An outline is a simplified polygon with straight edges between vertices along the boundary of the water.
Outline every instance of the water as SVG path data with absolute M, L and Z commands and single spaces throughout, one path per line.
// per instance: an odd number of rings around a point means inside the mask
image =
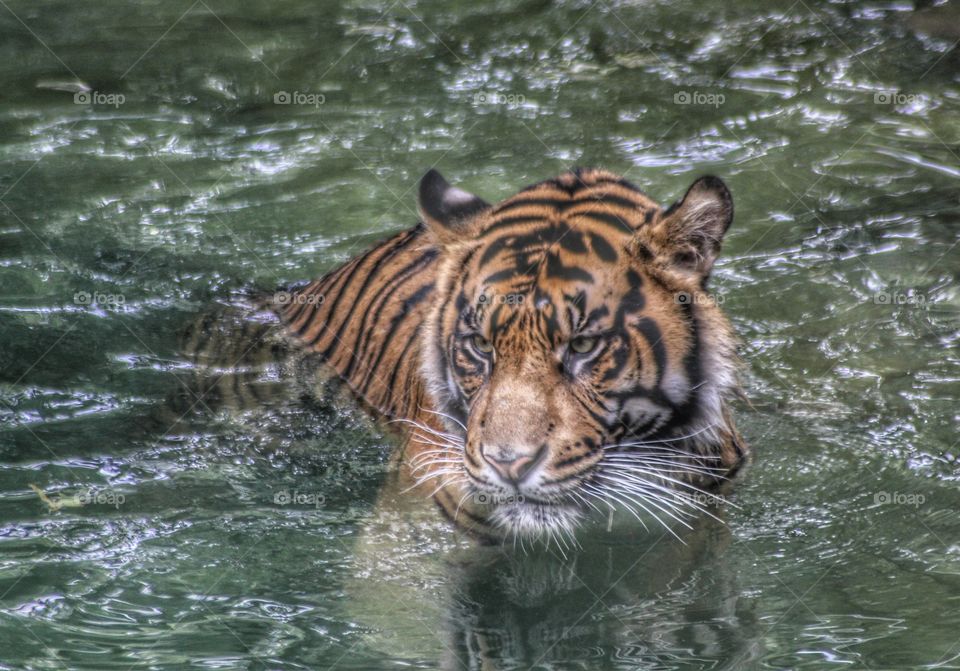
M 532 668 L 960 668 L 960 493 L 958 489 L 960 130 L 959 11 L 946 5 L 919 13 L 903 2 L 459 3 L 174 2 L 96 3 L 6 1 L 0 13 L 0 669 L 215 669 Z M 668 203 L 701 173 L 720 174 L 733 191 L 738 211 L 712 285 L 742 336 L 747 400 L 738 406 L 739 423 L 758 456 L 720 524 L 704 518 L 678 542 L 661 529 L 633 529 L 589 540 L 566 560 L 537 551 L 513 554 L 456 546 L 431 519 L 372 519 L 391 441 L 350 412 L 312 407 L 293 396 L 238 414 L 204 401 L 185 416 L 162 410 L 193 372 L 177 350 L 178 333 L 201 314 L 230 303 L 244 290 L 312 278 L 378 239 L 415 222 L 415 181 L 431 166 L 492 201 L 574 164 L 607 166 Z M 29 486 L 73 500 L 53 512 Z M 74 103 L 77 79 L 90 87 L 89 104 Z

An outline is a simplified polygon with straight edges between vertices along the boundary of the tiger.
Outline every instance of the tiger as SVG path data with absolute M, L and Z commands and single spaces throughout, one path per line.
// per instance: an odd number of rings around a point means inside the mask
M 729 487 L 750 460 L 750 450 L 735 426 L 729 403 L 740 393 L 737 340 L 729 321 L 708 291 L 708 281 L 734 214 L 732 195 L 721 178 L 702 176 L 673 204 L 664 208 L 625 178 L 602 169 L 577 168 L 525 188 L 495 205 L 451 184 L 433 168 L 419 181 L 419 221 L 310 283 L 273 295 L 268 302 L 291 341 L 326 364 L 372 414 L 398 430 L 401 439 L 392 460 L 399 483 L 433 501 L 446 519 L 473 538 L 489 543 L 573 534 L 585 522 L 623 509 L 643 522 L 651 516 L 666 526 L 709 509 L 707 498 Z

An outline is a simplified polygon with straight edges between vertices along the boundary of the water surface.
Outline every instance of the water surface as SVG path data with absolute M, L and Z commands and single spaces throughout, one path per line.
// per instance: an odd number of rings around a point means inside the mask
M 958 480 L 960 140 L 960 11 L 947 5 L 918 12 L 906 2 L 404 2 L 392 3 L 214 0 L 124 3 L 6 0 L 0 14 L 0 669 L 264 669 L 481 668 L 525 669 L 960 668 L 960 533 Z M 391 442 L 354 413 L 311 405 L 292 393 L 241 413 L 184 393 L 192 365 L 178 352 L 178 334 L 201 314 L 233 304 L 244 291 L 312 278 L 416 220 L 415 183 L 430 166 L 492 202 L 574 165 L 602 166 L 625 175 L 664 203 L 676 199 L 697 176 L 713 172 L 728 181 L 738 209 L 712 284 L 743 340 L 745 400 L 737 410 L 757 461 L 718 523 L 706 517 L 676 539 L 658 527 L 599 536 L 568 555 L 479 551 L 456 545 L 427 519 L 416 533 L 391 519 L 371 519 Z M 29 486 L 79 502 L 51 511 Z

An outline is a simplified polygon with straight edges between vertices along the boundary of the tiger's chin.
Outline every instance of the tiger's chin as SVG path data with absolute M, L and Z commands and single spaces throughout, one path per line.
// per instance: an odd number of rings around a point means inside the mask
M 557 534 L 572 535 L 582 518 L 583 512 L 573 504 L 537 502 L 527 499 L 500 504 L 491 511 L 490 520 L 494 525 L 508 535 L 534 539 Z

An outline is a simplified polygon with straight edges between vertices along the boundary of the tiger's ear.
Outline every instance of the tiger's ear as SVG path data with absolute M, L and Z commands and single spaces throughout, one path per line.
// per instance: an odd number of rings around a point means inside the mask
M 478 232 L 470 224 L 475 221 L 478 215 L 490 206 L 487 202 L 476 196 L 449 184 L 438 171 L 430 169 L 421 180 L 419 187 L 419 207 L 424 223 L 438 241 L 446 243 L 472 236 Z
M 732 196 L 723 181 L 713 176 L 706 176 L 697 180 L 691 185 L 682 199 L 661 213 L 652 224 L 640 228 L 638 235 L 638 247 L 647 249 L 656 262 L 675 272 L 697 279 L 702 283 L 706 281 L 719 254 L 723 237 L 732 222 L 733 214 Z

